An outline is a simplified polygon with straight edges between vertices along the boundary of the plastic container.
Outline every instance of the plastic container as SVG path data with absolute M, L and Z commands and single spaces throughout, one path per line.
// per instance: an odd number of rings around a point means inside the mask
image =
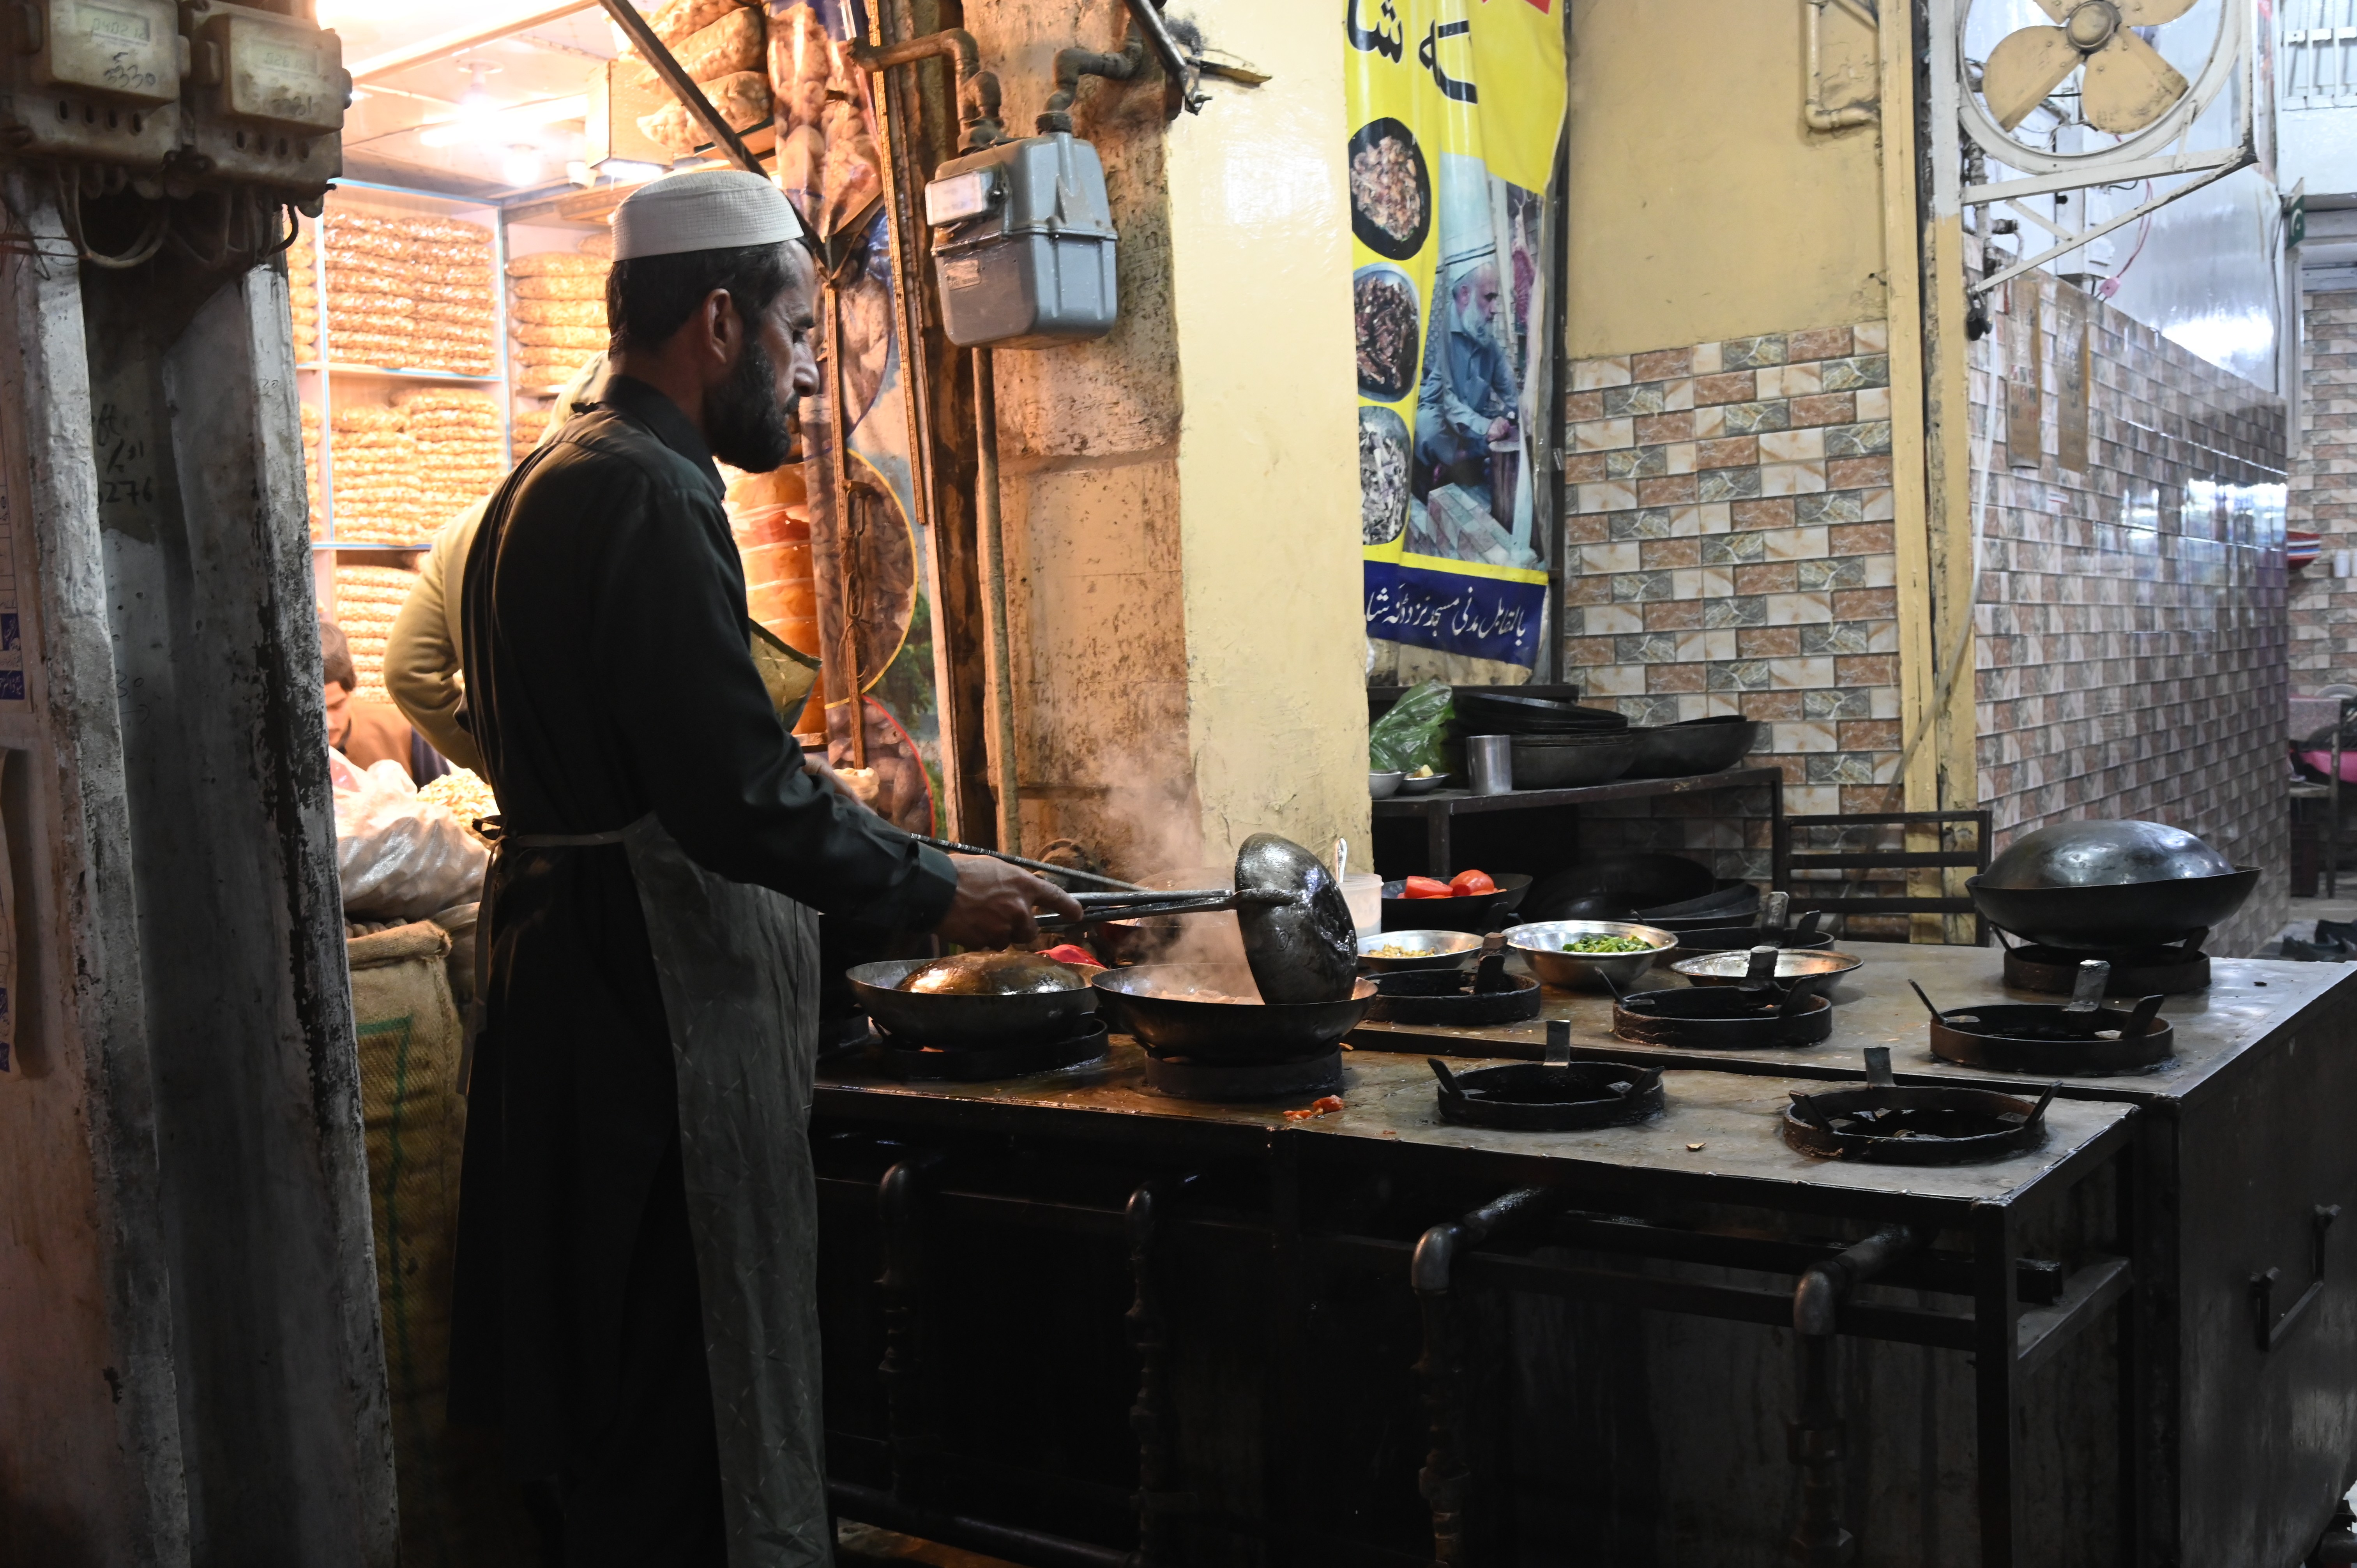
M 1379 933 L 1383 926 L 1382 893 L 1383 880 L 1378 875 L 1372 873 L 1346 873 L 1342 879 L 1342 889 L 1358 936 L 1363 938 Z

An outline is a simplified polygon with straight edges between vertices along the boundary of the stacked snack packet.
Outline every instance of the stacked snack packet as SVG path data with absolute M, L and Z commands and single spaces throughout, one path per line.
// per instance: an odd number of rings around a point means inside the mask
M 414 572 L 395 567 L 339 564 L 334 570 L 335 618 L 347 638 L 358 681 L 354 695 L 370 701 L 390 701 L 383 682 L 383 666 L 391 626 L 416 579 Z

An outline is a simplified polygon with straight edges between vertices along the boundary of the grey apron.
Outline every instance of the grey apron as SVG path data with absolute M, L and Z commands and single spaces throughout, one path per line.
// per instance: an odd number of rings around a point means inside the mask
M 622 843 L 637 886 L 674 1052 L 685 1198 L 696 1261 L 731 1568 L 829 1568 L 832 1545 L 825 1496 L 820 1342 L 814 1287 L 817 1212 L 807 1133 L 817 1048 L 818 929 L 816 914 L 773 890 L 721 878 L 691 861 L 651 812 L 618 832 L 501 836 L 501 845 L 547 848 Z M 486 949 L 494 914 L 481 922 L 479 940 Z

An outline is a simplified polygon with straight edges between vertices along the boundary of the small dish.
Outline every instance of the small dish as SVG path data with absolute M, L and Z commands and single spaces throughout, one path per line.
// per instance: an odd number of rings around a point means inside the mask
M 1436 774 L 1426 778 L 1404 777 L 1399 787 L 1399 794 L 1415 796 L 1430 793 L 1448 784 L 1453 778 L 1451 774 Z
M 1373 972 L 1459 969 L 1480 950 L 1484 940 L 1481 934 L 1445 929 L 1372 932 L 1359 939 L 1357 948 L 1361 966 Z

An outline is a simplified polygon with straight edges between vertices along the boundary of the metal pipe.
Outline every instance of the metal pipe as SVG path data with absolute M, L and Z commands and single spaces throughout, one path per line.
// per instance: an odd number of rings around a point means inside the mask
M 1124 81 L 1133 79 L 1144 61 L 1145 39 L 1134 22 L 1127 33 L 1122 51 L 1116 55 L 1072 48 L 1060 50 L 1053 59 L 1057 91 L 1049 98 L 1046 108 L 1036 119 L 1036 130 L 1041 134 L 1072 132 L 1071 111 L 1080 80 L 1086 75 Z
M 630 0 L 599 0 L 600 6 L 631 39 L 634 47 L 680 102 L 739 167 L 760 176 L 767 173 L 733 127 L 729 125 Z
M 931 1176 L 947 1159 L 940 1151 L 914 1151 L 888 1169 L 877 1186 L 878 1231 L 886 1267 L 878 1283 L 886 1330 L 886 1350 L 878 1369 L 885 1393 L 892 1499 L 913 1508 L 939 1440 L 932 1430 L 922 1365 L 922 1296 L 924 1283 L 923 1212 Z
M 1924 1236 L 1910 1226 L 1895 1224 L 1881 1228 L 1864 1240 L 1807 1268 L 1793 1293 L 1793 1322 L 1802 1352 L 1802 1407 L 1788 1430 L 1788 1455 L 1802 1471 L 1802 1516 L 1788 1546 L 1788 1559 L 1799 1568 L 1837 1568 L 1855 1560 L 1856 1540 L 1839 1520 L 1840 1471 L 1846 1432 L 1833 1392 L 1832 1345 L 1841 1305 L 1857 1284 L 1884 1271 L 1924 1244 Z
M 1417 1295 L 1424 1323 L 1424 1349 L 1416 1369 L 1424 1385 L 1430 1444 L 1418 1489 L 1433 1513 L 1433 1561 L 1443 1568 L 1454 1568 L 1465 1562 L 1464 1515 L 1472 1477 L 1463 1452 L 1467 1397 L 1463 1337 L 1454 1306 L 1453 1271 L 1458 1255 L 1512 1226 L 1551 1213 L 1569 1200 L 1568 1193 L 1541 1187 L 1512 1190 L 1456 1220 L 1427 1228 L 1416 1244 L 1410 1264 L 1410 1283 Z
M 1857 104 L 1828 112 L 1824 106 L 1821 59 L 1821 35 L 1823 12 L 1831 0 L 1802 0 L 1806 10 L 1806 89 L 1804 98 L 1804 121 L 1811 131 L 1826 132 L 1872 124 L 1878 119 L 1878 111 L 1874 105 Z M 1845 9 L 1856 9 L 1846 3 Z M 1869 19 L 1867 26 L 1877 25 Z
M 1152 48 L 1168 78 L 1177 90 L 1181 106 L 1189 113 L 1200 113 L 1209 97 L 1192 91 L 1193 74 L 1154 0 L 1126 0 L 1133 20 Z
M 841 1516 L 956 1548 L 1039 1568 L 1142 1568 L 1136 1554 L 1064 1537 L 904 1504 L 881 1489 L 830 1478 L 827 1487 L 830 1501 Z
M 996 74 L 980 70 L 978 47 L 970 33 L 954 27 L 889 45 L 854 45 L 854 59 L 872 74 L 933 57 L 952 60 L 956 77 L 961 125 L 965 131 L 962 152 L 980 151 L 1004 139 L 1004 127 L 999 117 L 1002 92 Z
M 973 353 L 977 435 L 975 504 L 979 542 L 984 557 L 988 666 L 998 848 L 1010 854 L 1020 850 L 1020 824 L 1006 570 L 1000 497 L 995 394 L 991 350 L 977 347 Z
M 1193 1510 L 1196 1498 L 1177 1487 L 1179 1473 L 1168 1386 L 1171 1333 L 1159 1286 L 1157 1251 L 1162 1231 L 1158 1209 L 1175 1184 L 1149 1179 L 1133 1191 L 1125 1211 L 1135 1295 L 1125 1320 L 1129 1340 L 1139 1359 L 1139 1384 L 1129 1419 L 1138 1444 L 1138 1487 L 1134 1502 L 1138 1522 L 1137 1561 L 1145 1568 L 1159 1568 L 1180 1561 L 1175 1518 Z

